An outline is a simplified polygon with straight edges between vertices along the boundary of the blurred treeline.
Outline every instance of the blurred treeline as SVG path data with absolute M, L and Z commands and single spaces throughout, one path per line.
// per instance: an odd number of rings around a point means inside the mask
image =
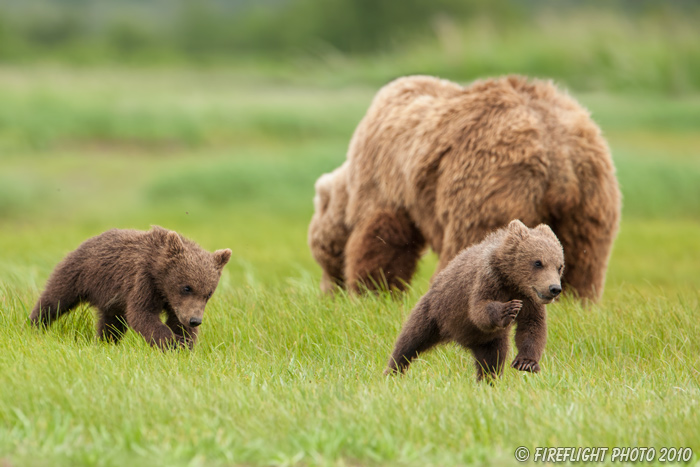
M 204 66 L 231 64 L 275 71 L 319 71 L 350 79 L 362 78 L 382 82 L 400 74 L 427 73 L 465 80 L 480 76 L 513 72 L 557 78 L 578 89 L 649 90 L 674 93 L 700 90 L 700 4 L 694 0 L 620 0 L 580 2 L 569 0 L 107 0 L 0 0 L 0 63 L 55 61 L 77 64 L 110 63 L 149 65 L 180 63 Z

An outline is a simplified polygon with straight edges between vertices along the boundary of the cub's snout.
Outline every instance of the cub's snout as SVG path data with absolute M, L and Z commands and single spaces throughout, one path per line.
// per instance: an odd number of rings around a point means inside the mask
M 196 327 L 202 324 L 202 320 L 201 318 L 191 317 L 189 321 L 189 325 L 192 327 Z

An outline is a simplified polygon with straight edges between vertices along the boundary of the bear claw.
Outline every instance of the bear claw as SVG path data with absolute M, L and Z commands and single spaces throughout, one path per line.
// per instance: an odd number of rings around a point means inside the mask
M 502 315 L 502 327 L 506 327 L 513 322 L 522 308 L 522 300 L 512 300 L 507 302 Z
M 540 368 L 538 362 L 529 359 L 521 358 L 516 358 L 510 366 L 520 371 L 523 371 L 535 373 L 540 373 Z

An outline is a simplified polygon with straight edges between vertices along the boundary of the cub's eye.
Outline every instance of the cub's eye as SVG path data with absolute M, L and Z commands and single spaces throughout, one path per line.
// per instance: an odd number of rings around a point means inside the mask
M 563 265 L 561 266 L 559 266 L 558 271 L 559 274 L 561 274 L 563 269 Z
M 189 286 L 184 286 L 182 289 L 182 294 L 183 294 L 187 295 L 192 293 L 192 288 Z
M 211 298 L 212 294 L 211 292 L 207 294 L 205 298 L 207 300 L 209 300 Z
M 535 269 L 542 269 L 543 267 L 543 263 L 539 260 L 538 260 L 533 263 Z

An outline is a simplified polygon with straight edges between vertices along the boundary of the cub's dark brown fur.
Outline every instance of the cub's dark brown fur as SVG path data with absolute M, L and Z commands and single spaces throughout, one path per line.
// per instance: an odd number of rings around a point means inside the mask
M 57 265 L 31 315 L 31 323 L 37 326 L 48 325 L 84 301 L 98 308 L 97 335 L 102 339 L 118 341 L 128 326 L 143 336 L 150 344 L 165 348 L 185 344 L 192 348 L 196 340 L 206 303 L 217 287 L 223 267 L 229 261 L 232 251 L 228 249 L 218 250 L 212 254 L 175 232 L 157 226 L 148 231 L 113 229 L 87 240 Z M 160 318 L 163 310 L 167 316 L 165 325 Z
M 436 277 L 428 293 L 423 296 L 410 315 L 396 343 L 386 374 L 405 371 L 414 357 L 441 342 L 454 341 L 473 353 L 479 380 L 486 375 L 497 376 L 501 374 L 509 348 L 509 338 L 512 322 L 516 323 L 515 339 L 518 353 L 511 366 L 521 371 L 540 372 L 539 364 L 546 342 L 546 304 L 552 302 L 561 291 L 561 279 L 564 263 L 562 246 L 550 228 L 544 224 L 529 230 L 520 220 L 514 220 L 506 227 L 491 234 L 482 242 L 462 251 Z

